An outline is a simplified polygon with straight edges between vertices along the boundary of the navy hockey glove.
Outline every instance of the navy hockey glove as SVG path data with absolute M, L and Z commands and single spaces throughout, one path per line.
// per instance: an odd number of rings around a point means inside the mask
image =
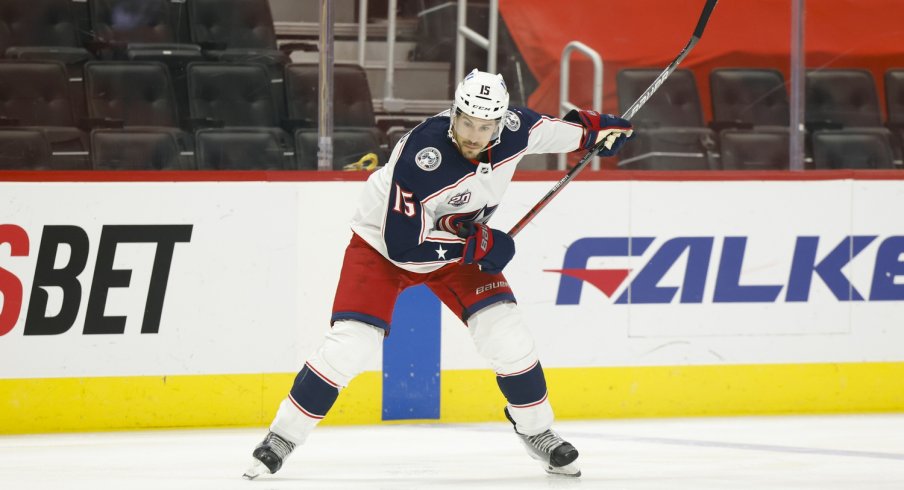
M 595 111 L 581 110 L 571 110 L 564 116 L 563 120 L 580 124 L 586 129 L 580 143 L 580 147 L 590 151 L 598 142 L 605 140 L 603 147 L 598 151 L 597 155 L 606 157 L 615 155 L 619 151 L 626 141 L 633 136 L 633 126 L 628 120 L 609 114 L 601 114 Z
M 515 252 L 514 240 L 508 234 L 479 223 L 466 223 L 459 231 L 459 235 L 466 239 L 461 261 L 465 264 L 472 264 L 477 263 L 482 271 L 491 274 L 500 273 L 513 257 Z

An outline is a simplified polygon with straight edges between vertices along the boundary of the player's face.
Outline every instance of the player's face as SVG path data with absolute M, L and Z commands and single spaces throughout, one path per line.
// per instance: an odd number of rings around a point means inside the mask
M 463 113 L 459 113 L 455 118 L 453 122 L 453 135 L 461 153 L 467 158 L 471 159 L 475 159 L 482 150 L 487 146 L 495 132 L 499 121 L 489 120 L 473 117 Z

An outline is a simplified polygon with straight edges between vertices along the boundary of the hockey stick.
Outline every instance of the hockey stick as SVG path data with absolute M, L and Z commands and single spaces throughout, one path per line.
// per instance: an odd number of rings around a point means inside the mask
M 630 120 L 658 89 L 689 53 L 701 38 L 710 16 L 718 0 L 707 0 L 690 41 L 687 44 L 672 62 L 632 104 L 621 117 Z M 512 238 L 516 235 L 572 180 L 585 168 L 592 158 L 603 146 L 605 139 L 603 139 L 583 156 L 579 163 L 554 185 L 552 189 L 519 220 L 508 233 Z

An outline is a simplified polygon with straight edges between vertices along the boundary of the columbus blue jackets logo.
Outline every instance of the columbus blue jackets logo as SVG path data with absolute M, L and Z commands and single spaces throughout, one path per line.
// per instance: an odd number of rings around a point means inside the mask
M 513 132 L 515 132 L 519 130 L 521 126 L 521 121 L 519 116 L 515 113 L 511 111 L 507 111 L 505 115 L 504 122 L 506 128 Z
M 435 221 L 435 229 L 445 231 L 452 234 L 456 234 L 462 225 L 469 222 L 486 223 L 499 206 L 485 206 L 479 210 L 463 213 L 453 213 L 442 216 Z
M 441 164 L 442 156 L 439 150 L 434 147 L 428 147 L 421 150 L 416 154 L 415 161 L 418 167 L 426 171 L 433 171 Z

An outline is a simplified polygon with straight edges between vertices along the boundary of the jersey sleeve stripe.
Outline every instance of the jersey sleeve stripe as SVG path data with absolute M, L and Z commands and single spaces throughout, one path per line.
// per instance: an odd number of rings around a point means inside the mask
M 435 198 L 443 193 L 448 190 L 454 188 L 458 186 L 466 180 L 473 177 L 475 173 L 469 173 L 457 181 L 437 191 L 423 199 L 421 203 L 425 203 Z
M 495 169 L 504 165 L 510 162 L 519 157 L 526 152 L 526 148 L 520 151 L 514 155 L 492 166 Z

